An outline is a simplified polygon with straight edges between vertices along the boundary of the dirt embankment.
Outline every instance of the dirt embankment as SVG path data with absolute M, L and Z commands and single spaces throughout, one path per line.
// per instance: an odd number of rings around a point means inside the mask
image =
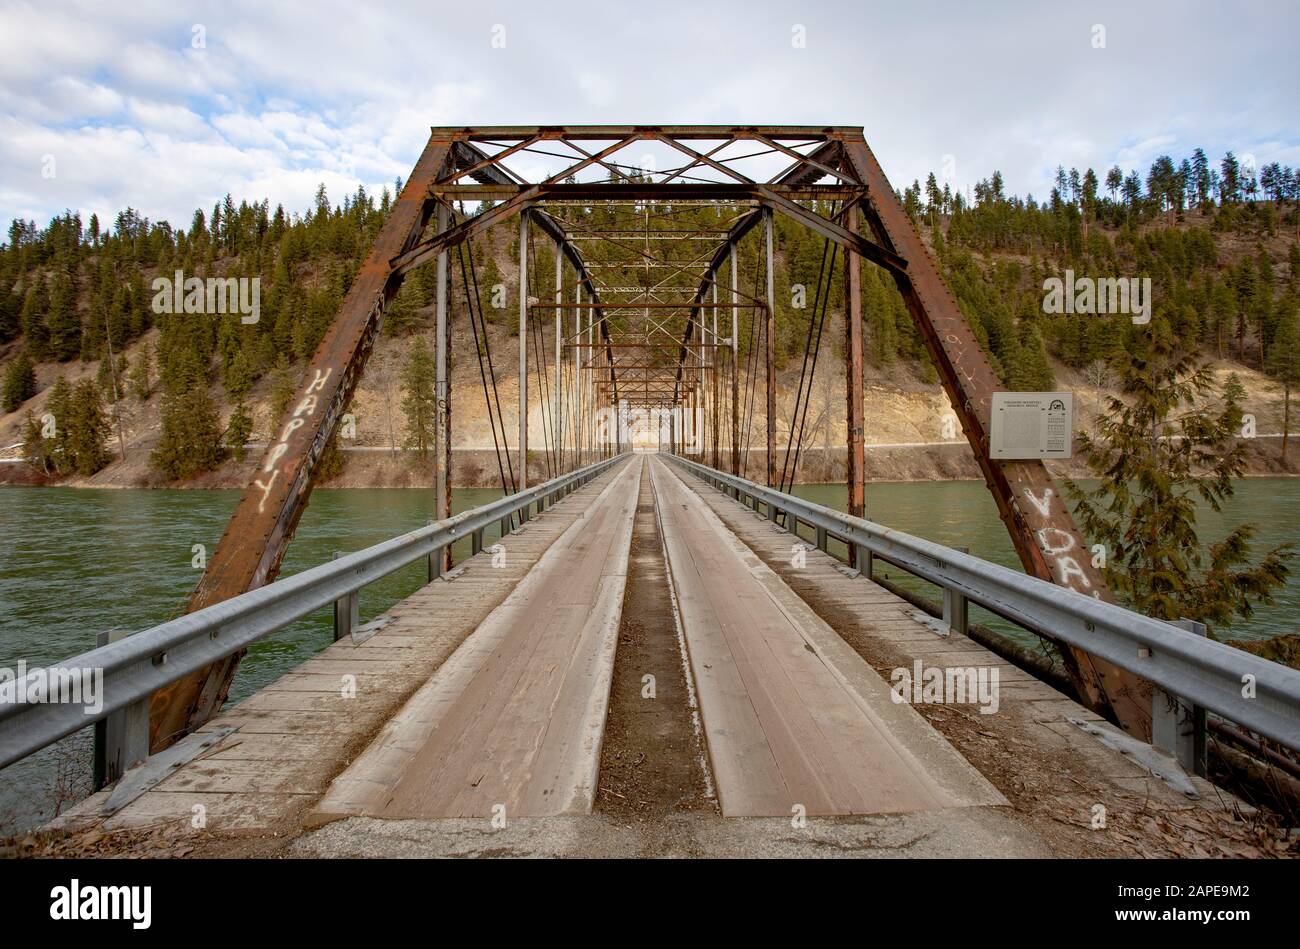
M 121 434 L 115 429 L 109 443 L 116 459 L 92 478 L 47 479 L 20 462 L 24 420 L 28 410 L 38 418 L 45 410 L 51 386 L 60 374 L 72 382 L 95 375 L 98 364 L 39 364 L 37 394 L 15 412 L 0 416 L 0 484 L 56 483 L 70 486 L 222 488 L 246 486 L 273 429 L 270 376 L 261 379 L 249 397 L 255 425 L 245 462 L 228 461 L 220 468 L 183 483 L 166 483 L 148 463 L 160 430 L 161 398 L 156 392 L 144 402 L 128 396 L 121 404 Z M 870 369 L 866 387 L 866 477 L 876 481 L 979 479 L 980 474 L 940 385 L 921 382 L 915 367 L 897 363 L 886 369 Z M 406 426 L 402 405 L 402 371 L 411 339 L 380 337 L 349 410 L 355 418 L 355 438 L 341 440 L 343 471 L 327 483 L 330 487 L 432 487 L 432 462 L 405 448 Z M 465 487 L 500 485 L 500 469 L 477 360 L 462 348 L 452 354 L 453 482 Z M 820 366 L 809 402 L 797 481 L 834 482 L 845 480 L 845 384 L 837 359 Z M 1300 445 L 1280 456 L 1283 406 L 1281 387 L 1258 371 L 1226 362 L 1219 372 L 1236 372 L 1246 389 L 1246 410 L 1254 417 L 1256 437 L 1249 441 L 1248 475 L 1300 474 Z M 516 350 L 503 325 L 492 332 L 501 412 L 496 438 L 517 443 L 517 373 L 515 360 L 503 358 Z M 530 375 L 529 476 L 532 483 L 547 476 L 551 437 L 549 417 L 542 412 L 538 376 Z M 1093 385 L 1081 374 L 1057 365 L 1057 387 L 1075 392 L 1075 429 L 1090 430 L 1112 392 Z M 776 437 L 779 470 L 783 467 L 793 416 L 800 367 L 794 363 L 778 374 Z M 761 479 L 766 469 L 763 447 L 767 431 L 761 377 L 752 402 L 756 411 L 748 428 L 748 475 Z M 1057 475 L 1086 475 L 1078 458 L 1070 462 L 1050 464 Z M 152 331 L 126 351 L 133 362 L 145 341 L 156 351 L 157 331 Z M 545 370 L 546 400 L 553 403 L 556 384 L 553 364 Z M 230 413 L 219 384 L 212 389 L 225 419 Z M 468 325 L 453 328 L 453 339 L 470 339 Z M 742 402 L 748 388 L 741 377 Z M 726 432 L 729 409 L 721 417 Z M 566 372 L 565 390 L 573 384 Z

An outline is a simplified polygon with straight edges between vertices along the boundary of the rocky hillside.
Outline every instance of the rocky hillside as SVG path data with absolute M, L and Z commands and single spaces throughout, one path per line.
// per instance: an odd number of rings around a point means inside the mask
M 106 235 L 66 242 L 69 223 L 41 234 L 17 227 L 0 257 L 12 328 L 0 349 L 0 370 L 35 352 L 33 391 L 0 418 L 0 482 L 99 486 L 239 486 L 245 483 L 311 350 L 337 307 L 346 281 L 388 205 L 387 193 L 378 207 L 364 194 L 333 210 L 321 194 L 322 205 L 303 219 L 269 218 L 265 205 L 215 208 L 210 231 L 199 213 L 191 231 L 142 254 L 137 239 L 129 256 Z M 1097 215 L 1084 239 L 1066 211 L 1059 249 L 1056 236 L 1026 236 L 1050 211 L 1010 198 L 964 209 L 959 200 L 917 210 L 917 220 L 989 355 L 1012 389 L 1065 388 L 1076 393 L 1076 426 L 1087 430 L 1113 393 L 1106 357 L 1123 346 L 1130 319 L 1043 314 L 1043 280 L 1073 264 L 1078 273 L 1150 272 L 1156 281 L 1155 316 L 1201 338 L 1201 351 L 1222 380 L 1235 373 L 1244 389 L 1244 409 L 1256 419 L 1248 469 L 1255 474 L 1294 474 L 1300 448 L 1286 461 L 1280 454 L 1285 392 L 1266 347 L 1295 314 L 1298 258 L 1295 208 L 1252 212 L 1226 206 L 1153 216 L 1137 225 Z M 271 272 L 260 325 L 240 338 L 238 317 L 224 315 L 195 346 L 208 366 L 191 385 L 207 392 L 222 431 L 229 427 L 237 406 L 251 421 L 246 455 L 177 481 L 150 462 L 163 432 L 169 370 L 181 323 L 142 314 L 141 288 L 156 274 L 184 266 L 226 275 Z M 878 480 L 973 478 L 979 475 L 895 290 L 869 270 L 866 286 L 868 477 Z M 356 437 L 339 442 L 341 462 L 329 482 L 337 487 L 428 485 L 428 466 L 407 448 L 404 371 L 416 338 L 431 336 L 432 300 L 428 277 L 419 270 L 400 296 L 391 326 L 381 337 L 352 404 Z M 92 473 L 46 473 L 21 462 L 27 419 L 42 418 L 57 380 L 99 382 L 109 424 L 105 465 Z M 463 303 L 453 307 L 452 413 L 458 485 L 498 485 L 497 463 L 472 332 Z M 843 315 L 831 309 L 812 391 L 799 478 L 806 481 L 842 480 L 844 435 Z M 779 313 L 778 443 L 784 455 L 811 311 L 783 308 Z M 513 443 L 517 427 L 517 341 L 508 313 L 485 308 L 506 435 Z M 473 252 L 485 279 L 514 287 L 516 253 L 509 228 L 498 228 Z M 778 296 L 798 279 L 820 246 L 783 224 L 778 257 Z M 530 431 L 534 477 L 545 474 L 545 420 L 535 398 Z M 149 353 L 155 358 L 148 394 L 119 379 L 121 395 L 114 406 L 112 374 L 131 374 Z M 253 367 L 251 381 L 232 398 L 231 353 Z M 761 446 L 765 423 L 760 383 L 750 444 Z M 548 386 L 554 391 L 551 327 L 541 341 Z M 79 344 L 60 344 L 59 326 L 80 321 Z M 152 239 L 160 225 L 118 220 L 119 233 L 135 226 Z M 108 364 L 104 336 L 119 339 L 113 364 Z M 761 452 L 752 453 L 751 473 L 762 471 Z M 101 317 L 108 332 L 93 330 Z

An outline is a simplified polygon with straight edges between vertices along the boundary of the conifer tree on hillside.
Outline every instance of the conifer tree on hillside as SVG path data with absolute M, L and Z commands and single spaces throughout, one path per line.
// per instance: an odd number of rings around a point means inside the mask
M 217 405 L 208 391 L 207 371 L 192 350 L 184 349 L 174 359 L 175 364 L 164 382 L 160 437 L 150 457 L 152 466 L 170 480 L 189 478 L 218 467 L 225 455 Z
M 421 462 L 427 461 L 436 439 L 436 414 L 435 367 L 433 358 L 422 336 L 418 336 L 414 339 L 403 375 L 403 387 L 404 395 L 402 406 L 407 422 L 407 438 L 406 447 L 415 449 Z
M 150 345 L 146 342 L 142 346 L 128 374 L 128 385 L 132 396 L 140 401 L 146 401 L 152 393 L 152 384 L 151 369 L 152 351 Z
M 81 353 L 81 325 L 79 316 L 76 311 L 75 291 L 71 279 L 65 274 L 61 274 L 54 279 L 49 295 L 49 306 L 46 322 L 48 333 L 48 346 L 51 357 L 59 361 L 68 361 Z
M 1293 301 L 1280 317 L 1266 368 L 1268 372 L 1282 384 L 1284 396 L 1284 411 L 1282 432 L 1281 455 L 1286 462 L 1288 454 L 1291 397 L 1293 389 L 1300 384 L 1300 316 Z
M 1196 527 L 1198 501 L 1219 512 L 1245 467 L 1245 447 L 1238 438 L 1243 414 L 1234 385 L 1217 386 L 1209 368 L 1198 365 L 1194 352 L 1177 339 L 1165 320 L 1153 320 L 1146 335 L 1133 341 L 1116 362 L 1123 398 L 1111 397 L 1093 435 L 1082 431 L 1076 436 L 1079 452 L 1099 482 L 1088 489 L 1071 480 L 1065 483 L 1085 535 L 1106 547 L 1106 580 L 1124 604 L 1146 615 L 1170 621 L 1186 618 L 1220 626 L 1250 616 L 1256 604 L 1271 602 L 1271 592 L 1287 579 L 1290 544 L 1278 546 L 1251 562 L 1252 524 L 1237 525 L 1223 539 L 1202 547 Z
M 242 350 L 238 350 L 231 360 L 225 371 L 224 384 L 229 401 L 233 407 L 227 424 L 226 443 L 236 459 L 243 462 L 246 451 L 246 444 L 252 431 L 252 417 L 245 402 L 252 385 L 251 372 L 247 358 Z
M 37 274 L 25 294 L 21 314 L 21 319 L 26 347 L 32 358 L 37 361 L 42 361 L 50 356 L 49 332 L 46 322 L 46 314 L 49 308 L 49 298 L 44 277 Z
M 109 463 L 111 457 L 106 445 L 111 431 L 109 421 L 103 407 L 102 390 L 96 382 L 89 379 L 82 379 L 73 389 L 64 426 L 66 431 L 65 448 L 70 457 L 68 463 L 78 475 L 91 476 Z
M 14 412 L 22 403 L 36 394 L 37 381 L 32 363 L 25 350 L 20 350 L 17 355 L 7 366 L 4 375 L 2 399 L 4 413 Z

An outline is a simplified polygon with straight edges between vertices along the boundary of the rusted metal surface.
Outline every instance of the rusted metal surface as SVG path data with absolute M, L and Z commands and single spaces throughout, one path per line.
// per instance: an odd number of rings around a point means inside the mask
M 861 263 L 856 253 L 851 249 L 846 251 L 845 264 L 845 345 L 847 460 L 846 478 L 848 493 L 847 511 L 851 516 L 862 517 L 865 509 L 864 458 L 864 397 L 861 275 Z M 857 207 L 849 209 L 845 225 L 852 234 L 857 234 L 859 226 Z M 856 565 L 856 550 L 849 548 L 850 565 Z
M 277 435 L 244 494 L 186 608 L 193 611 L 266 584 L 275 577 L 312 490 L 314 471 L 354 390 L 373 345 L 386 304 L 395 296 L 402 280 L 394 276 L 390 260 L 415 243 L 434 209 L 427 192 L 447 158 L 450 140 L 431 137 L 348 292 L 338 316 L 314 354 Z M 155 693 L 150 704 L 150 745 L 152 752 L 166 747 L 213 715 L 225 701 L 242 652 Z
M 1087 546 L 1049 473 L 1040 460 L 998 462 L 989 458 L 988 433 L 992 394 L 1003 388 L 936 266 L 861 134 L 845 140 L 845 156 L 868 190 L 863 210 L 877 241 L 908 261 L 906 274 L 895 273 L 896 282 L 917 324 L 1026 572 L 1103 600 L 1112 599 L 1103 577 L 1093 565 Z M 1072 678 L 1088 705 L 1098 710 L 1108 709 L 1123 728 L 1144 738 L 1150 733 L 1149 692 L 1142 680 L 1076 648 L 1063 649 Z
M 764 208 L 765 287 L 765 344 L 764 348 L 766 403 L 766 452 L 767 486 L 776 487 L 776 451 L 775 447 L 776 403 L 775 340 L 774 257 L 774 214 L 770 208 Z

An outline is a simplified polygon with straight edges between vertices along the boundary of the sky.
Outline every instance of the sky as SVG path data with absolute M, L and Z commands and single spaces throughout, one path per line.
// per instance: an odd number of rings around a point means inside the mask
M 334 2 L 15 2 L 0 0 L 0 220 L 33 219 L 41 226 L 68 208 L 108 223 L 124 206 L 180 226 L 227 194 L 305 212 L 322 181 L 335 199 L 363 184 L 373 193 L 410 172 L 432 125 L 637 124 L 769 124 L 861 126 L 895 188 L 945 170 L 963 191 L 998 168 L 1008 192 L 1046 197 L 1057 167 L 1146 169 L 1160 153 L 1179 161 L 1201 145 L 1215 162 L 1226 152 L 1300 167 L 1300 2 L 1257 0 L 1230 13 L 1219 3 L 1064 0 L 765 2 L 491 2 L 350 3 Z

